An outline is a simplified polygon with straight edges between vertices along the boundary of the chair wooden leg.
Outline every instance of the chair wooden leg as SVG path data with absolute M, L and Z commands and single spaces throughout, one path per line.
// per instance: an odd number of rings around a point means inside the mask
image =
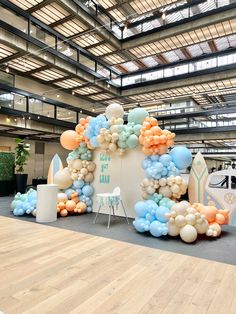
M 127 223 L 128 225 L 129 223 L 129 222 L 126 212 L 124 205 L 122 200 L 120 200 L 120 202 L 122 206 L 125 216 Z
M 101 205 L 100 205 L 95 217 L 94 221 L 92 222 L 95 224 L 99 213 L 101 208 Z

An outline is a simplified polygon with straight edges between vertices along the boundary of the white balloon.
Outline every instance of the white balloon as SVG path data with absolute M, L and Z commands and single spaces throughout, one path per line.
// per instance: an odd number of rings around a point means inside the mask
M 178 227 L 182 227 L 186 224 L 186 220 L 184 216 L 182 215 L 177 215 L 175 219 L 175 223 Z
M 171 236 L 178 236 L 180 233 L 180 228 L 174 224 L 168 223 L 168 234 Z
M 57 201 L 60 202 L 66 202 L 68 199 L 67 195 L 64 193 L 58 193 L 57 197 Z
M 162 186 L 163 186 L 167 185 L 167 180 L 165 178 L 161 178 L 159 181 L 159 185 Z
M 180 190 L 179 186 L 177 184 L 173 184 L 171 187 L 171 191 L 174 193 L 178 193 Z
M 199 224 L 200 223 L 195 224 L 195 227 L 196 229 L 199 234 L 205 234 L 207 231 L 209 227 L 208 223 L 205 219 L 203 222 Z
M 76 170 L 80 170 L 82 167 L 82 161 L 79 159 L 75 159 L 77 160 L 74 160 L 72 164 L 72 168 Z
M 187 224 L 194 225 L 196 222 L 196 218 L 194 214 L 188 214 L 185 216 L 186 222 L 187 220 Z
M 172 195 L 170 188 L 167 186 L 163 186 L 165 187 L 160 187 L 159 192 L 159 194 L 161 194 L 165 197 L 170 198 Z
M 191 243 L 195 241 L 197 238 L 197 230 L 191 225 L 188 224 L 186 225 L 180 229 L 180 236 L 183 241 L 187 243 Z
M 112 117 L 119 118 L 123 118 L 124 112 L 124 111 L 123 107 L 119 104 L 113 103 L 115 104 L 110 104 L 106 109 L 105 114 L 108 119 L 111 119 Z

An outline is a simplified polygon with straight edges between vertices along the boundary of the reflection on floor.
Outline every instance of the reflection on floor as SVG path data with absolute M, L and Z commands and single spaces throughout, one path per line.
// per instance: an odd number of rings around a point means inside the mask
M 145 247 L 64 229 L 56 228 L 1 216 L 0 221 L 0 250 L 1 254 L 0 265 L 0 276 L 1 280 L 0 293 L 0 310 L 7 314 L 23 313 L 27 314 L 44 313 L 69 314 L 108 313 L 189 313 L 235 313 L 236 303 L 236 266 Z
M 127 225 L 123 217 L 118 217 L 114 220 L 112 220 L 110 229 L 107 229 L 107 215 L 100 215 L 98 218 L 97 224 L 93 225 L 94 214 L 89 214 L 85 215 L 60 218 L 55 222 L 49 225 L 60 228 L 80 232 L 122 241 L 144 246 L 188 255 L 212 260 L 236 265 L 236 227 L 223 226 L 223 232 L 221 238 L 215 239 L 203 237 L 193 244 L 184 244 L 179 238 L 167 237 L 155 238 L 147 234 L 141 234 L 136 232 L 131 224 Z M 21 217 L 17 218 L 12 215 L 10 207 L 11 198 L 5 197 L 7 198 L 0 198 L 0 215 L 11 217 L 16 219 L 29 221 L 35 223 L 35 217 L 29 216 Z

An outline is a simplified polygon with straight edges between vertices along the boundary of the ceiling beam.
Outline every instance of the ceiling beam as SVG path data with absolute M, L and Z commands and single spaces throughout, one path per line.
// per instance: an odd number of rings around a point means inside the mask
M 30 75 L 34 74 L 38 72 L 44 71 L 49 69 L 53 66 L 49 65 L 44 65 L 46 66 L 43 66 L 39 68 L 31 70 L 26 72 L 28 76 L 29 75 Z
M 186 59 L 192 59 L 192 55 L 189 50 L 185 47 L 186 48 L 180 48 L 181 53 L 182 52 Z
M 57 21 L 50 24 L 49 23 L 49 27 L 52 27 L 53 28 L 62 24 L 69 21 L 74 18 L 75 18 L 75 14 L 71 14 Z
M 162 65 L 166 64 L 169 64 L 168 60 L 162 55 L 160 54 L 161 55 L 151 56 L 160 64 L 164 64 Z
M 210 40 L 209 39 L 208 44 L 212 52 L 218 52 L 218 50 L 214 40 Z
M 45 0 L 32 7 L 26 10 L 27 12 L 31 14 L 32 13 L 38 10 L 39 10 L 49 4 L 55 1 L 56 0 Z
M 221 22 L 230 20 L 235 18 L 236 14 L 236 3 L 233 3 L 214 10 L 214 12 L 210 11 L 202 13 L 196 16 L 193 16 L 182 21 L 182 20 L 156 28 L 122 40 L 122 50 L 127 50 L 158 41 L 171 37 L 177 36 L 181 34 L 195 30 L 217 24 Z M 201 40 L 197 41 L 201 43 Z
M 12 55 L 4 58 L 0 60 L 0 64 L 7 64 L 7 63 L 16 59 L 22 57 L 28 53 L 25 52 L 19 52 L 15 53 Z

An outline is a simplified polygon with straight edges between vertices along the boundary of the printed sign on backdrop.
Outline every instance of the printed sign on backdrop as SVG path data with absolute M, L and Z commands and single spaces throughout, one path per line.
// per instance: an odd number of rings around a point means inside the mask
M 110 180 L 109 167 L 111 163 L 111 156 L 104 153 L 100 153 L 99 155 L 100 165 L 100 173 L 99 180 L 100 184 L 110 184 Z
M 96 193 L 111 193 L 116 186 L 119 186 L 121 189 L 121 193 L 124 204 L 126 208 L 127 213 L 129 217 L 134 217 L 134 205 L 137 201 L 141 200 L 141 191 L 140 184 L 144 178 L 144 172 L 141 166 L 141 162 L 145 157 L 143 153 L 140 148 L 138 148 L 131 150 L 127 151 L 122 157 L 116 154 L 106 154 L 99 150 L 94 151 L 94 161 L 96 164 L 96 169 L 94 173 L 95 181 L 94 179 L 93 185 L 95 189 L 94 202 L 94 207 L 93 209 L 96 213 L 97 209 L 96 200 Z M 123 216 L 124 214 L 120 208 L 117 213 L 118 215 Z M 104 213 L 108 213 L 108 208 L 103 208 L 102 211 Z

